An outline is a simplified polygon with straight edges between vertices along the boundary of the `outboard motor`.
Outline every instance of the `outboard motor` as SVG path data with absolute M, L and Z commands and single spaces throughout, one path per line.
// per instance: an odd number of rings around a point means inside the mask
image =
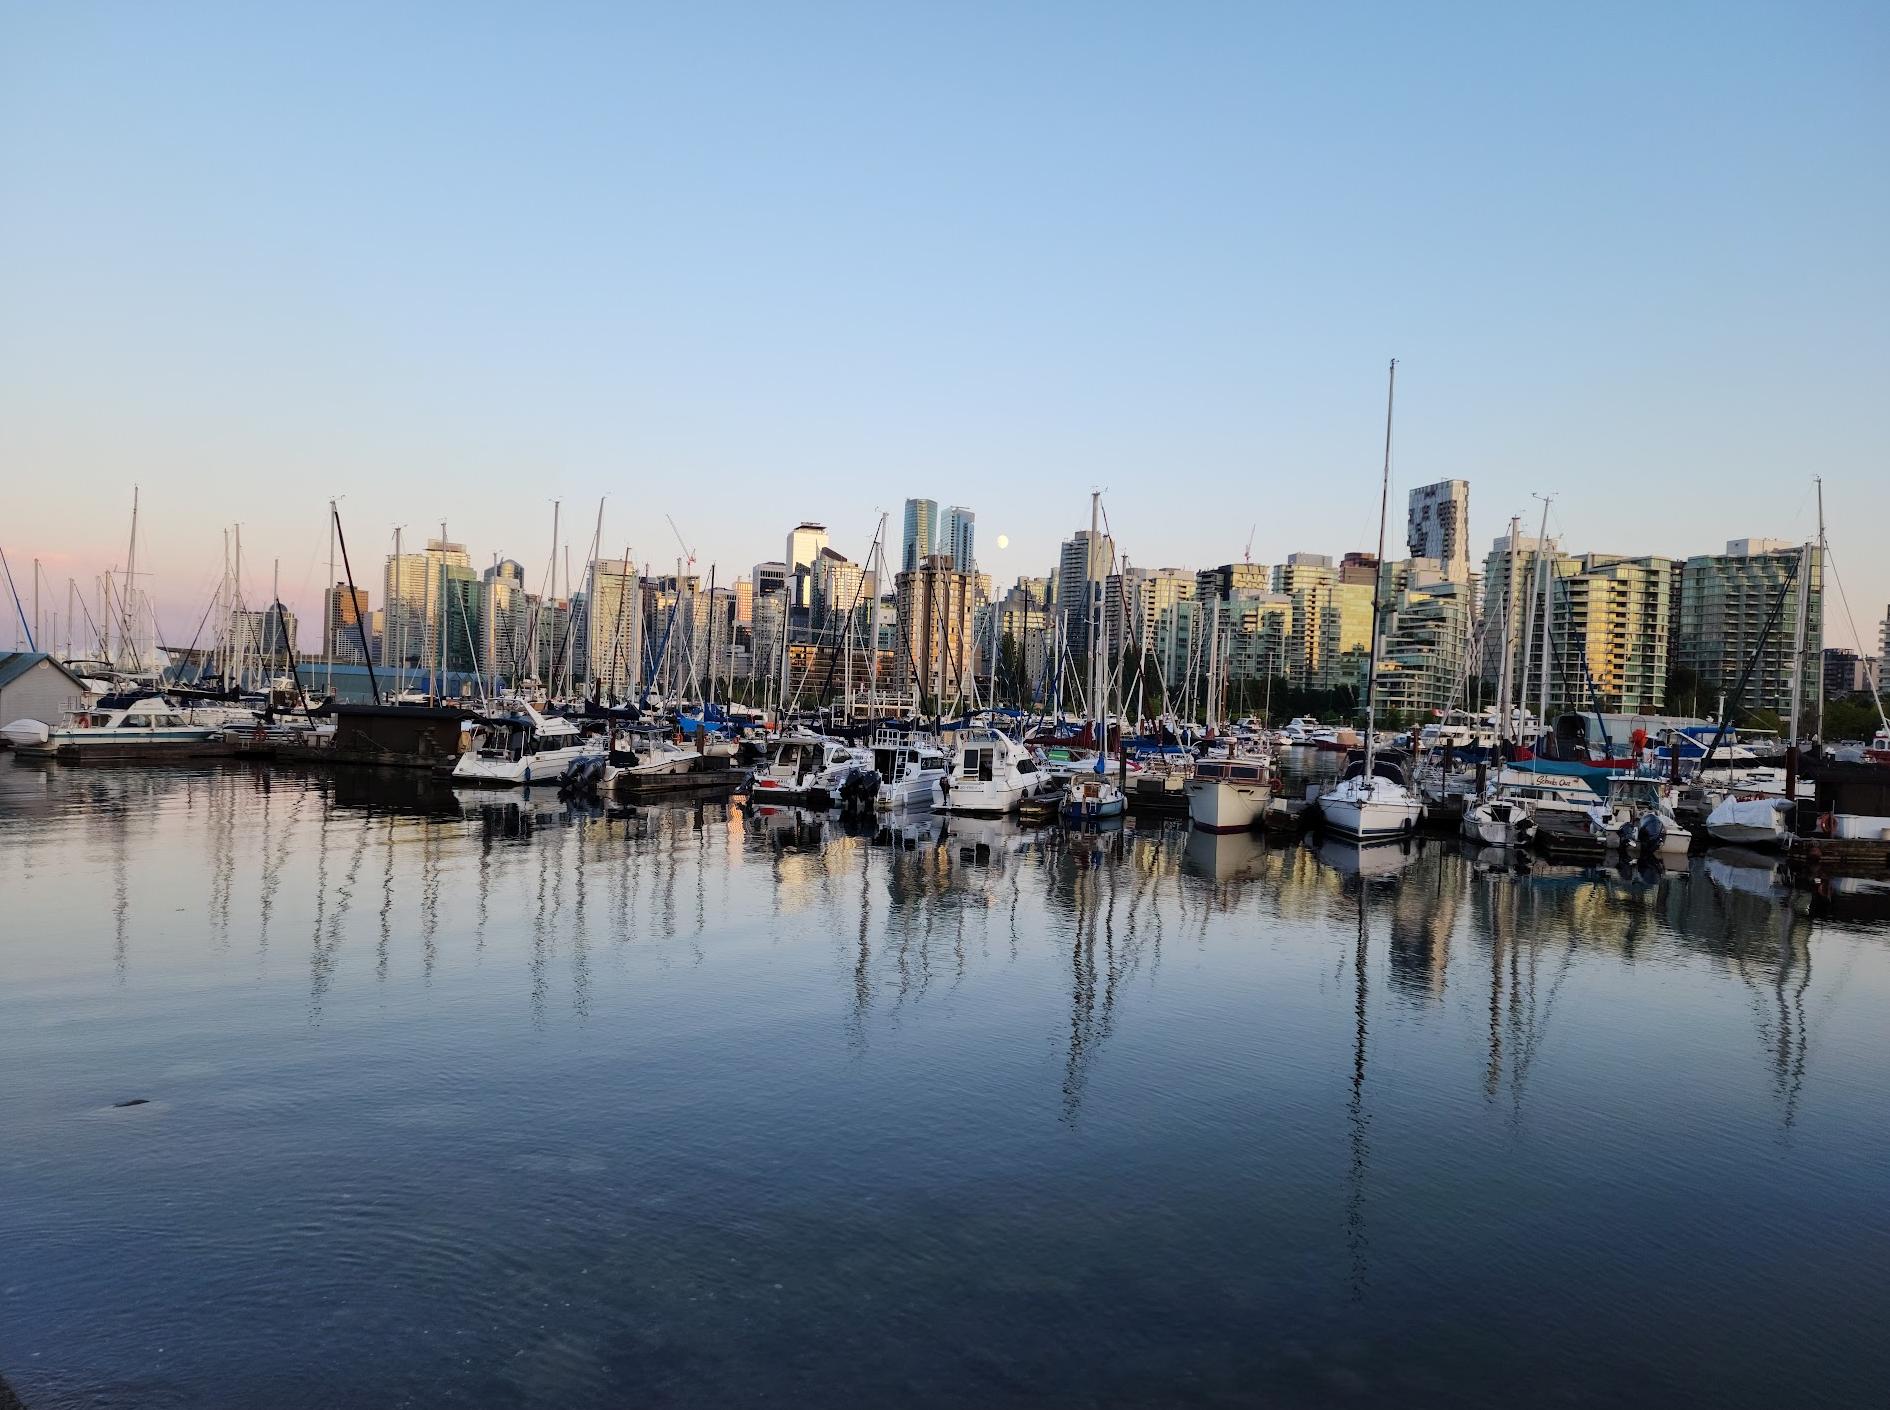
M 1625 857 L 1636 850 L 1638 835 L 1634 818 L 1630 816 L 1623 819 L 1617 831 L 1622 853 Z
M 1640 844 L 1644 852 L 1651 855 L 1659 852 L 1667 834 L 1666 825 L 1660 816 L 1651 812 L 1642 816 L 1639 827 Z
M 881 780 L 876 770 L 856 767 L 848 771 L 840 790 L 842 809 L 847 812 L 873 812 Z

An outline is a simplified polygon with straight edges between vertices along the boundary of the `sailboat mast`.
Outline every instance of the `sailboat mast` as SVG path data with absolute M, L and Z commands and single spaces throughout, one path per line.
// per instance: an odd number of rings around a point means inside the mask
M 1543 512 L 1538 544 L 1538 570 L 1541 581 L 1541 645 L 1539 675 L 1540 690 L 1539 697 L 1538 730 L 1547 730 L 1549 723 L 1549 700 L 1550 658 L 1552 649 L 1551 611 L 1554 570 L 1546 551 L 1546 521 L 1553 495 L 1542 495 Z
M 1825 674 L 1820 650 L 1816 675 L 1816 728 L 1813 735 L 1814 740 L 1821 741 L 1823 736 L 1825 705 Z M 1819 556 L 1820 586 L 1822 586 L 1822 573 L 1826 557 L 1825 527 L 1822 503 L 1822 477 L 1814 477 L 1817 495 L 1818 531 L 1817 541 Z M 1820 647 L 1824 636 L 1820 631 Z
M 1391 454 L 1396 361 L 1394 357 L 1389 363 L 1385 444 L 1381 491 L 1381 507 L 1373 590 L 1372 624 L 1366 684 L 1366 732 L 1364 781 L 1369 784 L 1374 775 L 1375 735 L 1375 680 L 1378 661 L 1382 599 L 1385 528 L 1388 510 L 1389 474 Z
M 329 546 L 328 579 L 329 595 L 325 603 L 325 620 L 323 626 L 326 666 L 325 672 L 324 693 L 333 696 L 332 674 L 339 627 L 339 594 L 335 592 L 335 543 L 336 501 L 331 498 L 329 505 Z M 351 610 L 359 610 L 350 590 L 349 605 Z
M 1519 516 L 1512 516 L 1509 526 L 1508 547 L 1508 566 L 1504 587 L 1502 634 L 1501 643 L 1502 655 L 1499 672 L 1497 708 L 1499 716 L 1497 734 L 1499 745 L 1509 739 L 1513 721 L 1512 704 L 1515 640 L 1514 625 L 1519 548 Z

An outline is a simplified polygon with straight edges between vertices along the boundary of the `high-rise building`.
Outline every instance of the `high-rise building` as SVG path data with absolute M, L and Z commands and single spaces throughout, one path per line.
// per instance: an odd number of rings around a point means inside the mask
M 1106 649 L 1113 659 L 1128 645 L 1135 645 L 1145 652 L 1153 650 L 1156 625 L 1163 610 L 1176 601 L 1196 597 L 1201 575 L 1183 569 L 1169 568 L 1147 569 L 1128 567 L 1109 576 L 1104 587 L 1104 616 L 1108 634 Z M 1260 578 L 1260 590 L 1265 590 L 1267 580 Z
M 938 550 L 937 539 L 939 507 L 936 501 L 918 498 L 910 498 L 905 501 L 901 570 L 909 572 L 916 570 L 921 562 Z
M 1346 582 L 1328 555 L 1295 553 L 1273 571 L 1273 590 L 1287 595 L 1293 602 L 1292 625 L 1287 648 L 1287 677 L 1295 686 L 1307 689 L 1331 689 L 1341 686 L 1362 687 L 1370 652 L 1373 583 Z
M 762 682 L 779 680 L 786 620 L 786 598 L 784 592 L 779 589 L 757 594 L 753 603 L 750 658 L 753 677 Z
M 869 607 L 876 590 L 873 575 L 865 571 L 863 565 L 854 562 L 830 547 L 823 547 L 815 560 L 813 575 L 815 605 L 819 608 L 821 621 L 829 624 L 848 612 L 858 613 Z
M 323 656 L 337 663 L 365 664 L 367 659 L 362 645 L 371 612 L 367 589 L 350 588 L 345 582 L 337 582 L 324 593 L 324 621 Z
M 1222 636 L 1220 649 L 1226 653 L 1225 675 L 1230 683 L 1252 683 L 1286 675 L 1287 649 L 1293 618 L 1293 599 L 1286 594 L 1237 588 L 1226 601 L 1212 604 Z
M 1379 562 L 1377 554 L 1356 550 L 1345 553 L 1339 567 L 1339 579 L 1342 583 L 1371 586 L 1376 584 L 1379 572 Z
M 1382 627 L 1383 634 L 1376 686 L 1376 706 L 1385 715 L 1416 716 L 1468 703 L 1466 684 L 1474 602 L 1473 590 L 1467 580 L 1451 580 L 1437 560 L 1426 559 L 1402 566 Z
M 828 544 L 828 534 L 824 525 L 803 521 L 787 536 L 785 557 L 786 587 L 792 608 L 810 609 L 814 601 L 814 568 L 821 552 Z
M 956 570 L 962 572 L 975 572 L 975 515 L 973 511 L 961 506 L 952 506 L 945 511 L 937 551 L 950 557 Z
M 1102 586 L 1115 565 L 1115 547 L 1111 536 L 1099 532 L 1094 538 L 1085 528 L 1063 543 L 1059 555 L 1055 604 L 1072 661 L 1087 660 L 1092 615 L 1101 612 Z
M 1681 570 L 1679 618 L 1674 650 L 1675 664 L 1694 670 L 1707 700 L 1724 691 L 1733 707 L 1771 710 L 1783 716 L 1789 710 L 1794 672 L 1800 664 L 1795 652 L 1798 629 L 1799 576 L 1804 573 L 1806 660 L 1818 663 L 1822 652 L 1822 551 L 1815 545 L 1804 547 L 1770 539 L 1730 540 L 1725 554 L 1690 556 Z M 1757 663 L 1741 697 L 1729 698 L 1754 655 Z M 1816 680 L 1808 671 L 1804 678 L 1808 700 Z
M 935 553 L 924 560 L 915 571 L 899 573 L 895 582 L 900 633 L 895 666 L 901 680 L 907 681 L 938 710 L 971 698 L 973 680 L 973 576 L 953 568 L 950 556 Z
M 533 673 L 532 663 L 527 659 L 525 650 L 535 599 L 526 591 L 522 566 L 514 560 L 506 559 L 496 562 L 481 572 L 483 600 L 481 655 L 483 669 L 489 677 L 511 683 Z
M 587 678 L 605 694 L 619 700 L 631 698 L 641 686 L 643 607 L 642 581 L 634 562 L 626 559 L 598 559 L 590 565 L 587 610 L 585 616 Z
M 1014 658 L 1022 670 L 1023 681 L 1004 680 L 999 683 L 1006 698 L 1038 699 L 1043 689 L 1049 640 L 1050 603 L 1047 578 L 1020 577 L 998 603 L 998 635 L 1000 643 L 1007 639 L 1014 644 Z
M 1438 560 L 1445 582 L 1468 582 L 1470 572 L 1470 553 L 1468 533 L 1469 486 L 1467 481 L 1452 479 L 1411 489 L 1408 500 L 1407 546 L 1411 557 Z
M 1657 556 L 1630 558 L 1591 553 L 1583 558 L 1578 572 L 1556 579 L 1556 594 L 1551 606 L 1551 710 L 1601 710 L 1613 713 L 1656 713 L 1663 708 L 1673 628 L 1672 616 L 1680 570 L 1676 560 Z
M 389 556 L 384 577 L 383 609 L 387 618 L 388 646 L 384 653 L 391 665 L 437 670 L 440 660 L 442 602 L 457 612 L 453 596 L 443 597 L 448 579 L 471 580 L 470 560 L 463 545 L 431 538 L 423 552 Z M 447 638 L 450 653 L 454 636 L 461 634 L 462 622 L 455 616 Z
M 1199 570 L 1194 575 L 1194 595 L 1203 598 L 1212 598 L 1226 602 L 1236 591 L 1253 592 L 1267 592 L 1272 590 L 1272 570 L 1269 565 L 1244 562 L 1224 564 L 1217 567 Z
M 751 626 L 755 589 L 752 578 L 737 578 L 732 588 L 733 618 L 735 624 L 744 627 Z
M 771 593 L 784 593 L 789 565 L 776 561 L 755 563 L 751 573 L 753 596 L 758 601 L 761 597 Z
M 1822 669 L 1823 690 L 1827 698 L 1838 698 L 1869 689 L 1871 676 L 1869 659 L 1847 649 L 1826 647 L 1823 652 Z
M 1552 676 L 1555 668 L 1553 646 L 1545 640 L 1544 579 L 1549 581 L 1548 599 L 1553 605 L 1561 592 L 1553 584 L 1580 571 L 1581 559 L 1561 552 L 1553 538 L 1543 543 L 1518 531 L 1513 544 L 1509 534 L 1495 539 L 1485 559 L 1482 581 L 1484 630 L 1481 667 L 1483 678 L 1493 689 L 1501 678 L 1506 641 L 1510 660 L 1512 703 L 1518 707 L 1539 701 L 1542 662 L 1547 652 Z

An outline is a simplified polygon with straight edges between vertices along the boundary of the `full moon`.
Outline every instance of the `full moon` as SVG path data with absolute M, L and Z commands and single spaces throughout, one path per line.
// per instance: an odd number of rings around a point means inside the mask
M 1008 535 L 999 534 L 996 539 L 996 546 L 1001 550 L 1007 548 L 1009 543 Z

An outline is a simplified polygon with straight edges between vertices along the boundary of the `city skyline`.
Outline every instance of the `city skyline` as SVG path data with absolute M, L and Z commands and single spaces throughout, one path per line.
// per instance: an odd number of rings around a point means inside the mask
M 861 24 L 756 11 L 740 39 L 683 14 L 544 26 L 501 16 L 474 27 L 383 15 L 371 31 L 210 6 L 167 16 L 127 11 L 102 28 L 67 10 L 10 10 L 0 177 L 17 217 L 0 230 L 0 461 L 9 467 L 4 542 L 18 584 L 38 556 L 55 591 L 121 560 L 132 484 L 144 487 L 144 549 L 166 625 L 182 632 L 220 573 L 222 527 L 244 522 L 252 600 L 273 559 L 304 627 L 322 618 L 328 498 L 340 496 L 354 554 L 378 561 L 400 523 L 515 559 L 537 587 L 554 495 L 579 522 L 609 492 L 604 555 L 672 562 L 671 515 L 700 560 L 736 572 L 806 514 L 857 562 L 884 511 L 894 546 L 908 494 L 977 512 L 979 567 L 1000 584 L 1044 572 L 1102 485 L 1116 537 L 1136 563 L 1193 564 L 1262 560 L 1369 547 L 1385 356 L 1402 358 L 1393 494 L 1444 479 L 1471 481 L 1470 559 L 1553 492 L 1550 536 L 1588 551 L 1685 557 L 1742 537 L 1810 538 L 1812 475 L 1822 474 L 1855 635 L 1834 595 L 1827 639 L 1871 652 L 1890 577 L 1852 527 L 1890 521 L 1875 370 L 1890 350 L 1890 281 L 1874 243 L 1890 204 L 1880 140 L 1890 109 L 1868 61 L 1886 38 L 1882 12 L 1829 6 L 1810 28 L 1758 9 L 1634 14 L 1632 48 L 1596 13 L 1585 30 L 1548 20 L 1210 13 L 1183 27 L 1117 15 L 1072 32 L 1059 11 L 1005 19 L 1006 58 L 992 58 L 996 11 Z

